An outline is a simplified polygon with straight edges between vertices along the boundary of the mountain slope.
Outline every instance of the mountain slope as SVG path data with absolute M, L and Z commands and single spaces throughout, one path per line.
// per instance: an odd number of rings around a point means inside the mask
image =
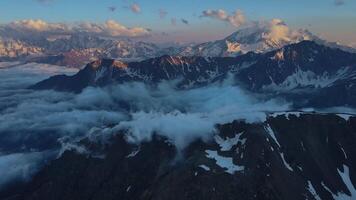
M 263 53 L 284 47 L 284 46 L 301 42 L 301 41 L 306 40 L 317 42 L 319 44 L 328 46 L 334 48 L 339 48 L 347 51 L 356 53 L 356 50 L 349 47 L 343 46 L 337 43 L 331 43 L 316 36 L 307 30 L 293 30 L 287 26 L 284 22 L 278 19 L 275 19 L 269 22 L 259 22 L 240 29 L 223 39 L 204 43 L 193 46 L 189 46 L 182 50 L 180 55 L 189 56 L 218 57 L 232 57 L 247 53 L 248 52 Z
M 302 114 L 274 114 L 266 122 L 258 124 L 249 124 L 237 121 L 232 123 L 217 126 L 219 132 L 212 141 L 207 142 L 197 141 L 191 144 L 182 152 L 178 152 L 165 138 L 155 137 L 151 140 L 138 145 L 128 143 L 125 139 L 125 134 L 121 133 L 112 139 L 111 145 L 102 146 L 84 140 L 80 144 L 87 149 L 89 153 L 80 154 L 74 150 L 65 152 L 61 158 L 54 161 L 37 175 L 24 192 L 15 199 L 57 200 L 86 199 L 181 199 L 245 199 L 302 200 L 307 199 L 316 200 L 351 199 L 355 198 L 356 168 L 356 150 L 352 142 L 356 140 L 356 122 L 354 116 L 347 120 L 334 115 Z M 104 156 L 97 157 L 97 153 Z

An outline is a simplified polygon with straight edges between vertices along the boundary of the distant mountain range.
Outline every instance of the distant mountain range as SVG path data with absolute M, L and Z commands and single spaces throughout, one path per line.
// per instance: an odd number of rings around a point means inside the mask
M 180 46 L 162 47 L 152 43 L 120 38 L 109 38 L 80 33 L 61 35 L 48 35 L 40 37 L 16 36 L 11 36 L 0 31 L 0 61 L 20 60 L 26 62 L 33 62 L 51 64 L 80 68 L 87 63 L 98 59 L 107 58 L 116 59 L 124 61 L 139 61 L 165 55 L 178 56 L 227 57 L 232 57 L 250 52 L 261 53 L 281 48 L 286 45 L 300 42 L 304 40 L 311 40 L 330 47 L 339 48 L 351 52 L 356 52 L 355 49 L 323 40 L 306 30 L 299 30 L 295 31 L 291 30 L 281 21 L 275 20 L 267 24 L 258 24 L 240 29 L 224 39 L 195 45 Z
M 27 62 L 34 62 L 66 66 L 75 67 L 82 67 L 84 64 L 97 59 L 104 58 L 116 58 L 122 60 L 140 60 L 165 54 L 170 52 L 165 52 L 165 49 L 151 43 L 139 42 L 127 39 L 122 39 L 102 38 L 95 36 L 75 34 L 71 35 L 59 36 L 56 38 L 40 38 L 36 40 L 31 40 L 30 38 L 12 39 L 13 38 L 0 39 L 0 60 L 6 61 L 17 60 L 15 61 L 21 60 Z
M 178 86 L 182 88 L 189 88 L 201 86 L 226 79 L 229 74 L 233 75 L 237 83 L 249 91 L 280 96 L 291 100 L 297 106 L 312 106 L 316 107 L 339 106 L 356 106 L 356 54 L 324 46 L 311 41 L 304 41 L 299 43 L 286 46 L 280 49 L 265 53 L 249 53 L 235 57 L 224 57 L 208 58 L 202 57 L 164 56 L 137 62 L 124 62 L 107 59 L 99 60 L 89 64 L 74 76 L 58 75 L 38 83 L 31 87 L 37 89 L 52 89 L 79 92 L 87 86 L 103 86 L 113 83 L 120 83 L 132 81 L 137 81 L 154 84 L 164 80 L 182 79 Z

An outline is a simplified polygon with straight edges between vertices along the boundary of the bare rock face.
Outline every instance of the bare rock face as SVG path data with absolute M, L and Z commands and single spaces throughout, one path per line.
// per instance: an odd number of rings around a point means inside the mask
M 111 139 L 111 144 L 101 145 L 84 140 L 80 142 L 91 152 L 83 155 L 73 151 L 68 151 L 45 167 L 28 185 L 25 191 L 13 199 L 40 200 L 67 200 L 132 199 L 262 199 L 280 200 L 289 199 L 293 200 L 316 199 L 330 200 L 343 197 L 351 199 L 355 198 L 356 168 L 356 148 L 354 144 L 356 140 L 356 118 L 352 117 L 345 119 L 336 115 L 306 114 L 292 114 L 284 113 L 271 115 L 265 123 L 251 124 L 240 121 L 217 126 L 218 132 L 210 142 L 196 141 L 183 150 L 178 150 L 164 138 L 156 136 L 152 140 L 138 144 L 127 143 L 124 132 Z

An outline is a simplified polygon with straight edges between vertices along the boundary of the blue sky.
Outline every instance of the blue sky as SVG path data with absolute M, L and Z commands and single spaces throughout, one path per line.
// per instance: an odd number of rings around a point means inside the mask
M 223 9 L 230 13 L 237 9 L 241 10 L 248 20 L 268 20 L 274 18 L 279 18 L 283 20 L 290 26 L 294 28 L 307 28 L 314 32 L 334 41 L 341 41 L 345 43 L 351 43 L 356 42 L 356 2 L 355 0 L 260 0 L 138 0 L 134 1 L 128 0 L 0 0 L 0 23 L 6 23 L 17 20 L 28 19 L 41 19 L 50 22 L 78 22 L 82 21 L 101 22 L 111 19 L 115 20 L 126 26 L 131 27 L 136 26 L 149 28 L 157 32 L 163 32 L 172 33 L 177 40 L 186 41 L 192 40 L 193 41 L 217 39 L 233 32 L 236 28 L 227 23 L 209 18 L 200 18 L 203 11 L 209 9 Z M 140 8 L 140 13 L 133 13 L 129 7 L 136 3 Z M 164 10 L 167 14 L 162 20 L 159 16 L 159 10 Z M 177 25 L 173 26 L 171 23 L 172 18 L 177 19 Z M 182 23 L 180 19 L 186 19 L 189 23 L 189 25 Z M 115 12 L 109 11 L 108 7 L 116 7 Z M 337 6 L 336 1 L 342 4 Z

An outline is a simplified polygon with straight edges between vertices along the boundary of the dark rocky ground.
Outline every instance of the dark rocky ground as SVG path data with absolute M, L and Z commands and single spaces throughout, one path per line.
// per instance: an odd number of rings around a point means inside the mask
M 348 121 L 336 115 L 306 114 L 299 115 L 277 115 L 269 117 L 265 123 L 251 124 L 240 121 L 217 126 L 220 134 L 210 141 L 204 142 L 199 140 L 192 143 L 183 150 L 178 150 L 168 141 L 164 138 L 157 136 L 152 139 L 139 145 L 127 143 L 123 134 L 119 134 L 110 140 L 112 144 L 96 144 L 84 140 L 80 143 L 92 152 L 88 154 L 80 154 L 74 151 L 67 151 L 59 158 L 53 161 L 37 174 L 32 181 L 10 198 L 4 199 L 23 200 L 75 200 L 148 199 L 157 200 L 170 199 L 174 200 L 195 199 L 225 199 L 296 200 L 315 199 L 330 200 L 342 193 L 351 197 L 351 192 L 340 175 L 344 170 L 344 165 L 349 168 L 349 178 L 356 186 L 356 117 L 351 117 Z

